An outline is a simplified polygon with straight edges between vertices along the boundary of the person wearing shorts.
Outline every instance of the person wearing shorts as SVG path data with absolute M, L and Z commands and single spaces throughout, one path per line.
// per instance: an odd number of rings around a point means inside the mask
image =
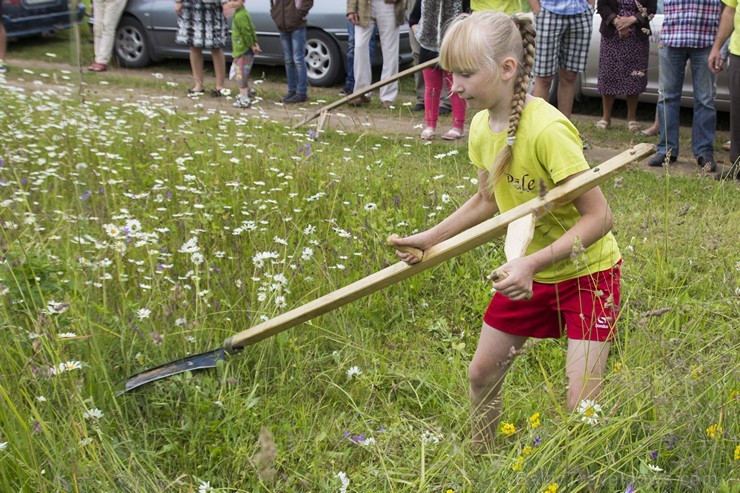
M 557 96 L 559 109 L 566 117 L 571 118 L 577 75 L 585 70 L 593 26 L 594 0 L 528 0 L 535 17 L 535 25 L 537 36 L 537 42 L 533 74 L 535 78 L 533 95 L 547 100 L 554 77 L 557 73 L 559 78 Z

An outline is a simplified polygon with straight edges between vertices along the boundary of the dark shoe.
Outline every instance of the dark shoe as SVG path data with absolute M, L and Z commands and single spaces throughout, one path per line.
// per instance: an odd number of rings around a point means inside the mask
M 716 162 L 712 156 L 701 156 L 697 158 L 697 165 L 705 171 L 710 172 L 715 172 L 717 168 Z
M 286 100 L 291 98 L 295 96 L 296 93 L 294 92 L 288 92 L 282 97 L 281 97 L 280 101 L 284 103 Z
M 663 167 L 666 161 L 666 154 L 656 154 L 653 158 L 649 160 L 648 165 L 652 167 Z M 672 155 L 669 160 L 671 164 L 677 162 L 677 156 Z
M 227 97 L 231 95 L 231 89 L 222 88 L 220 89 L 215 89 L 210 92 L 210 96 L 213 97 Z
M 365 95 L 361 95 L 349 101 L 349 104 L 356 107 L 362 106 L 369 103 L 370 102 L 370 98 L 369 97 Z
M 416 112 L 423 111 L 425 110 L 425 106 L 424 103 L 417 103 L 412 107 L 412 111 Z
M 720 181 L 727 180 L 736 179 L 740 179 L 740 166 L 736 164 L 732 166 L 726 170 L 716 175 L 716 179 Z
M 192 89 L 188 89 L 186 95 L 191 98 L 195 98 L 201 96 L 205 94 L 205 92 L 203 89 L 199 90 Z
M 0 59 L 0 73 L 7 73 L 9 70 L 9 66 L 6 64 L 4 60 Z
M 439 113 L 438 113 L 440 116 L 449 114 L 451 113 L 451 109 L 447 107 L 441 106 L 439 109 Z
M 302 103 L 308 101 L 307 94 L 301 94 L 297 93 L 290 97 L 288 98 L 283 101 L 284 104 L 293 104 Z
M 339 91 L 339 95 L 342 96 L 347 96 L 352 94 L 353 90 L 351 87 L 346 86 L 341 90 Z

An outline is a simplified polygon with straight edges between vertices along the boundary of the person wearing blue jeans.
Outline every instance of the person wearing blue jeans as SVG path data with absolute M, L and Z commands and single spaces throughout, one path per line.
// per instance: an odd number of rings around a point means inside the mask
M 343 96 L 352 94 L 354 89 L 355 80 L 354 79 L 354 47 L 355 33 L 354 24 L 347 20 L 348 40 L 346 58 L 346 78 L 344 87 L 339 94 Z M 372 64 L 374 56 L 377 40 L 378 31 L 376 26 L 369 43 L 370 59 Z
M 659 77 L 663 100 L 658 106 L 659 138 L 657 153 L 649 162 L 650 166 L 659 167 L 669 162 L 675 162 L 679 154 L 679 116 L 686 62 L 690 62 L 692 75 L 694 99 L 691 146 L 699 167 L 710 172 L 717 171 L 713 148 L 716 126 L 716 112 L 714 104 L 715 88 L 715 74 L 708 68 L 708 60 L 719 26 L 721 0 L 664 0 L 664 21 L 661 34 Z
M 307 69 L 305 61 L 305 55 L 307 16 L 313 5 L 313 0 L 271 0 L 271 15 L 280 33 L 280 38 L 285 62 L 288 91 L 281 99 L 282 103 L 289 104 L 301 103 L 307 101 Z

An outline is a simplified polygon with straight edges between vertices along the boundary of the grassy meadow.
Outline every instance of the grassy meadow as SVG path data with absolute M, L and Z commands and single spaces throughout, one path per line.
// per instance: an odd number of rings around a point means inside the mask
M 738 364 L 740 303 L 740 198 L 736 184 L 652 173 L 637 165 L 602 187 L 614 212 L 616 236 L 624 256 L 622 312 L 596 414 L 568 413 L 565 407 L 565 340 L 528 344 L 516 358 L 505 385 L 502 429 L 493 454 L 475 455 L 469 441 L 467 372 L 491 289 L 484 276 L 503 261 L 502 241 L 494 242 L 356 302 L 248 347 L 213 370 L 180 374 L 117 397 L 115 383 L 132 374 L 181 357 L 220 347 L 227 337 L 377 271 L 396 261 L 383 240 L 391 233 L 407 234 L 429 227 L 454 210 L 476 190 L 475 170 L 462 147 L 420 143 L 418 139 L 384 135 L 381 128 L 362 134 L 328 131 L 317 141 L 307 129 L 295 131 L 252 110 L 215 109 L 196 104 L 184 109 L 166 95 L 80 97 L 77 89 L 52 91 L 45 82 L 0 90 L 0 491 L 27 492 L 628 492 L 740 492 L 740 373 Z

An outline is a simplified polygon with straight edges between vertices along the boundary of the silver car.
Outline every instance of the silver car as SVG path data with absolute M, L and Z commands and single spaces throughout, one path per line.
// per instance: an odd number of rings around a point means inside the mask
M 114 51 L 119 62 L 123 66 L 137 68 L 165 58 L 188 58 L 188 47 L 176 44 L 177 19 L 173 0 L 129 0 L 116 32 Z M 309 83 L 314 86 L 331 86 L 343 81 L 345 73 L 345 56 L 348 37 L 346 13 L 343 2 L 320 0 L 315 3 L 308 16 L 306 55 Z M 279 33 L 270 15 L 270 0 L 249 0 L 246 5 L 255 25 L 262 53 L 254 58 L 256 64 L 280 66 L 284 63 Z M 401 64 L 411 63 L 411 52 L 408 26 L 404 24 L 401 28 L 399 51 Z M 376 52 L 375 65 L 380 61 L 379 48 Z M 230 54 L 230 46 L 225 50 L 228 58 Z M 204 50 L 205 57 L 210 58 L 209 52 Z
M 660 34 L 664 18 L 662 7 L 663 2 L 659 0 L 657 12 L 651 22 L 652 30 L 649 61 L 648 80 L 647 88 L 640 96 L 639 100 L 657 104 L 659 83 L 658 74 L 659 61 L 658 46 Z M 585 72 L 579 75 L 580 87 L 580 94 L 593 97 L 600 97 L 597 90 L 599 55 L 601 36 L 599 30 L 601 19 L 597 12 L 594 17 L 593 32 L 588 58 L 588 62 Z M 718 74 L 716 82 L 716 89 L 715 106 L 718 111 L 729 111 L 729 82 L 726 68 Z M 681 102 L 681 106 L 693 107 L 693 87 L 690 66 L 687 66 Z

